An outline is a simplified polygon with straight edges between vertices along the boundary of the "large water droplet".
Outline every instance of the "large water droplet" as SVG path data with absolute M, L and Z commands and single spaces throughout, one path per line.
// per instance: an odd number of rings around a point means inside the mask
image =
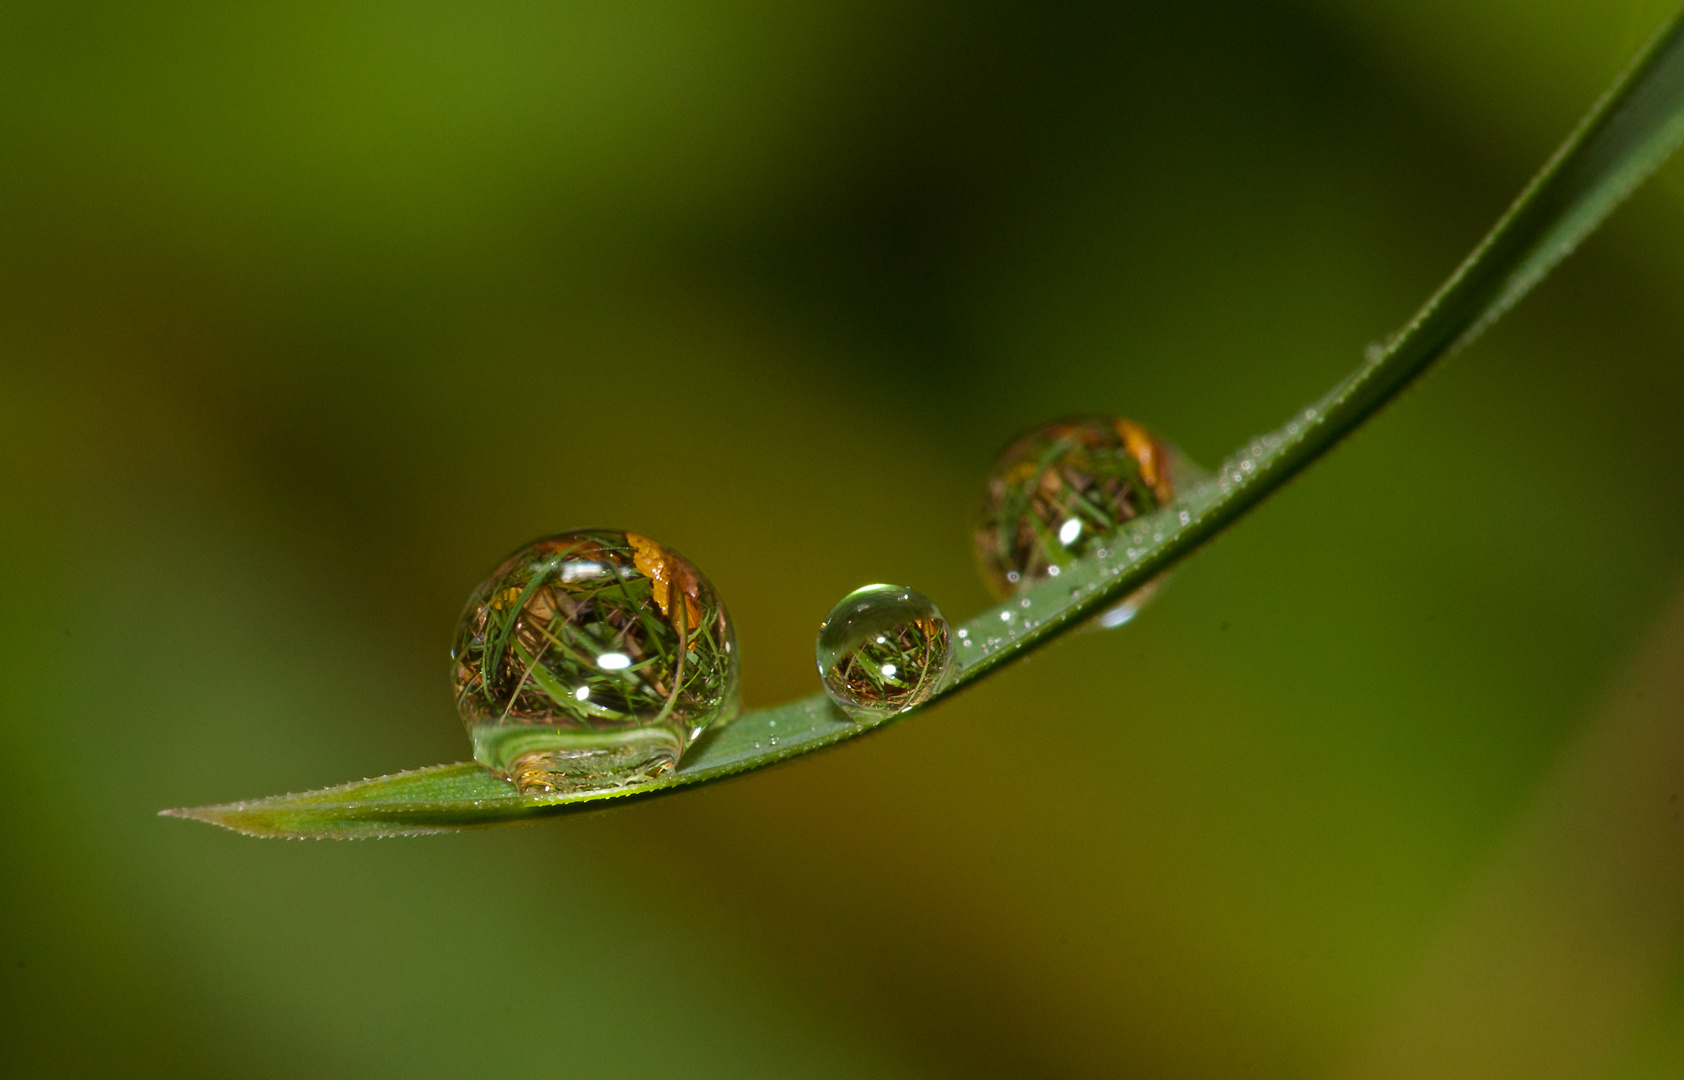
M 1101 559 L 1109 555 L 1101 542 L 1141 516 L 1159 509 L 1174 498 L 1178 476 L 1190 471 L 1178 451 L 1136 423 L 1120 417 L 1083 416 L 1048 422 L 1018 437 L 999 455 L 989 474 L 974 532 L 975 553 L 983 578 L 995 596 L 1002 599 L 1060 573 L 1073 562 L 1091 552 Z M 1136 591 L 1094 623 L 1102 627 L 1118 626 L 1130 620 L 1155 592 L 1156 581 Z
M 517 550 L 474 590 L 463 613 L 451 651 L 458 708 L 480 763 L 514 781 L 522 792 L 556 792 L 623 786 L 651 780 L 674 767 L 693 738 L 709 725 L 730 719 L 737 709 L 738 667 L 731 620 L 710 583 L 679 553 L 637 533 L 581 529 L 544 538 Z
M 909 709 L 928 699 L 942 685 L 951 668 L 950 627 L 936 606 L 922 594 L 902 586 L 878 584 L 866 586 L 844 597 L 832 610 L 820 628 L 816 649 L 817 667 L 827 691 L 840 707 L 858 719 L 880 719 Z

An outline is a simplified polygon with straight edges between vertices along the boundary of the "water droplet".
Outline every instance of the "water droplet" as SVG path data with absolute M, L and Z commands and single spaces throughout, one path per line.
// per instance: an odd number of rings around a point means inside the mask
M 817 666 L 826 689 L 839 706 L 858 720 L 888 717 L 920 704 L 939 689 L 952 667 L 948 624 L 934 604 L 923 595 L 900 586 L 871 585 L 855 591 L 835 606 L 820 630 L 816 650 Z
M 474 590 L 460 620 L 452 649 L 452 673 L 459 710 L 480 764 L 514 781 L 522 792 L 555 792 L 618 787 L 649 781 L 672 768 L 698 733 L 737 710 L 738 670 L 729 615 L 708 581 L 680 554 L 637 533 L 582 529 L 545 538 L 517 550 Z
M 1136 423 L 1119 417 L 1084 416 L 1051 422 L 1021 435 L 1000 454 L 990 472 L 973 533 L 978 565 L 990 590 L 1000 599 L 1061 573 L 1075 560 L 1091 553 L 1102 561 L 1111 555 L 1102 541 L 1174 499 L 1178 479 L 1192 472 L 1178 451 Z M 1145 544 L 1145 533 L 1137 528 L 1133 543 Z M 1134 604 L 1128 617 L 1140 606 L 1131 595 L 1122 604 Z
M 1051 575 L 1048 568 L 1064 566 L 1131 521 L 1162 506 L 1174 497 L 1177 452 L 1139 425 L 1123 418 L 1088 416 L 1050 422 L 1021 435 L 1000 454 L 990 471 L 974 533 L 977 561 L 991 590 L 1000 598 Z
M 1102 629 L 1112 629 L 1125 625 L 1133 620 L 1159 590 L 1168 575 L 1161 575 L 1132 593 L 1121 602 L 1103 613 L 1095 619 L 1092 625 Z

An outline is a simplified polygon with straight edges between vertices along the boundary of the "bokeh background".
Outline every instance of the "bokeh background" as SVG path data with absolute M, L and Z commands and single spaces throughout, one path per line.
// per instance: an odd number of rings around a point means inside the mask
M 732 605 L 753 705 L 813 692 L 814 629 L 834 598 L 868 580 L 907 582 L 963 617 L 987 602 L 968 559 L 966 517 L 991 454 L 1022 427 L 1067 411 L 1118 411 L 1153 425 L 1208 464 L 1324 391 L 1449 272 L 1669 9 L 1665 0 L 1201 0 L 1184 3 L 716 2 L 144 4 L 9 1 L 0 8 L 0 1059 L 8 1077 L 1679 1077 L 1684 1060 L 1684 166 L 1674 162 L 1509 319 L 1182 569 L 1152 611 L 1122 632 L 1072 636 L 927 715 L 855 745 L 709 789 L 543 827 L 355 844 L 262 842 L 155 815 L 157 809 L 303 789 L 467 756 L 446 683 L 445 652 L 461 600 L 504 552 L 542 532 L 593 524 L 637 528 L 689 554 Z

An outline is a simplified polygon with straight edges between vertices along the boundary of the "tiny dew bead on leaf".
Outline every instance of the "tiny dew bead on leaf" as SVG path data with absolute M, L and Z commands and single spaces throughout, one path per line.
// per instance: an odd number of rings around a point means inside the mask
M 931 600 L 914 590 L 899 585 L 872 584 L 853 591 L 837 603 L 823 622 L 816 644 L 816 663 L 825 688 L 837 705 L 856 719 L 877 720 L 897 714 L 928 700 L 944 683 L 953 668 L 949 624 Z
M 706 578 L 681 554 L 640 534 L 616 530 L 575 530 L 540 539 L 517 550 L 474 590 L 463 612 L 452 648 L 452 673 L 458 708 L 480 764 L 513 781 L 522 793 L 564 792 L 632 785 L 650 780 L 670 770 L 704 728 L 728 721 L 738 710 L 739 665 L 729 613 Z
M 1137 423 L 1122 417 L 1076 416 L 1045 423 L 1019 436 L 1002 451 L 990 469 L 974 527 L 974 550 L 979 571 L 991 592 L 1001 600 L 1060 573 L 1130 521 L 1166 506 L 1175 497 L 1177 473 L 1188 468 L 1178 451 Z M 1128 621 L 1156 593 L 1162 577 L 1139 589 L 1094 622 L 1101 627 L 1114 627 Z

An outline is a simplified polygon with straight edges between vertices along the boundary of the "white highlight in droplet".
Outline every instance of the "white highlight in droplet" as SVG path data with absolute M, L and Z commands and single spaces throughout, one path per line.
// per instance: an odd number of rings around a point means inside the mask
M 881 674 L 886 678 L 890 678 L 896 675 L 898 669 L 895 664 L 890 663 L 882 665 L 881 669 Z
M 583 702 L 587 700 L 591 694 L 588 686 L 580 686 L 575 690 L 574 695 L 577 701 Z
M 609 652 L 598 656 L 597 661 L 600 668 L 609 671 L 616 671 L 623 670 L 629 667 L 632 661 L 626 654 L 615 652 Z
M 1082 531 L 1082 522 L 1075 517 L 1066 521 L 1060 528 L 1058 534 L 1059 542 L 1064 546 L 1068 547 L 1078 539 Z

